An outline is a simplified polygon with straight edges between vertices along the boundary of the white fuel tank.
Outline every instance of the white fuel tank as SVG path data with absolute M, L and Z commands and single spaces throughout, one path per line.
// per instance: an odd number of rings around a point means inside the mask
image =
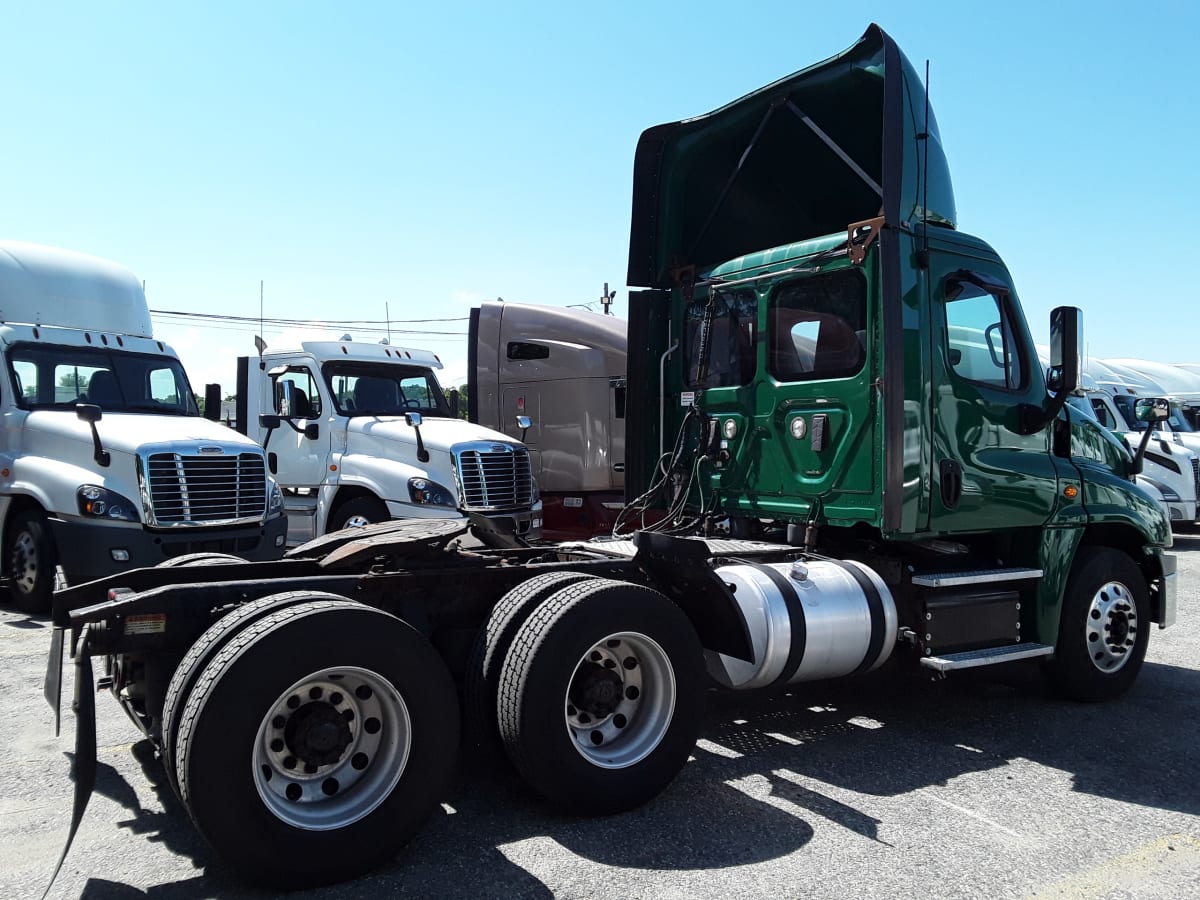
M 896 641 L 898 617 L 893 597 L 881 577 L 864 564 L 846 560 L 809 560 L 792 563 L 740 563 L 717 568 L 716 573 L 731 588 L 748 628 L 754 653 L 753 663 L 706 650 L 709 673 L 720 683 L 733 689 L 751 689 L 862 673 L 880 666 L 888 657 Z

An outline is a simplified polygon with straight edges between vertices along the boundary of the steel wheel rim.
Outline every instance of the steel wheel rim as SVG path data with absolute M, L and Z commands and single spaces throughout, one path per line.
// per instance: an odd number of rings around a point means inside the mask
M 591 764 L 606 769 L 619 769 L 634 765 L 647 757 L 660 743 L 670 726 L 676 701 L 676 683 L 669 657 L 659 644 L 646 635 L 633 632 L 613 633 L 595 643 L 576 663 L 566 695 L 565 723 L 569 738 L 578 753 Z
M 344 523 L 342 529 L 351 528 L 361 528 L 373 524 L 367 517 L 361 514 L 356 514 L 348 518 Z
M 21 531 L 14 540 L 11 556 L 13 582 L 26 594 L 31 593 L 35 588 L 38 572 L 38 563 L 36 547 L 33 536 L 27 531 Z
M 1093 596 L 1086 619 L 1085 632 L 1089 656 L 1093 664 L 1099 671 L 1108 674 L 1117 672 L 1129 662 L 1136 640 L 1138 620 L 1136 603 L 1128 588 L 1120 582 L 1111 581 L 1102 586 Z
M 365 817 L 389 796 L 406 768 L 411 746 L 411 717 L 404 701 L 390 681 L 372 671 L 355 667 L 331 667 L 304 677 L 278 696 L 260 723 L 254 745 L 252 773 L 257 792 L 270 812 L 288 825 L 311 831 L 337 830 Z

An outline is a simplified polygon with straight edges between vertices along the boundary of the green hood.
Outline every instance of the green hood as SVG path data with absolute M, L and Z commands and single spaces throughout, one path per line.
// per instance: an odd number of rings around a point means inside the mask
M 920 222 L 927 201 L 929 222 L 955 227 L 956 215 L 952 184 L 932 109 L 928 113 L 928 201 L 921 176 L 925 152 L 926 92 L 917 73 L 893 40 L 879 26 L 871 25 L 859 41 L 845 52 L 760 89 L 707 115 L 654 127 L 641 134 L 635 159 L 628 285 L 665 289 L 677 281 L 674 270 L 691 264 L 702 270 L 740 255 L 845 230 L 852 223 L 883 216 L 889 226 Z

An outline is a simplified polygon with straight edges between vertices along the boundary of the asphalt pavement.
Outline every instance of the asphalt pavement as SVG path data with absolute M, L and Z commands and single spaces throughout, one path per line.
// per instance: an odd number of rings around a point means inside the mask
M 1175 539 L 1181 571 L 1177 625 L 1152 634 L 1146 665 L 1132 691 L 1115 703 L 1084 705 L 1060 700 L 1046 690 L 1035 662 L 933 678 L 891 669 L 865 678 L 804 685 L 783 696 L 710 695 L 706 725 L 692 760 L 664 795 L 637 811 L 601 819 L 566 818 L 543 805 L 503 764 L 464 762 L 437 815 L 389 865 L 354 882 L 290 896 L 342 900 L 384 897 L 488 898 L 893 898 L 1196 898 L 1200 889 L 1200 535 Z M 109 696 L 98 696 L 99 770 L 96 793 L 50 897 L 180 899 L 272 896 L 240 885 L 208 850 L 167 786 L 152 750 Z M 53 870 L 69 825 L 74 720 L 67 711 L 59 738 L 41 690 L 50 635 L 49 624 L 0 607 L 0 898 L 40 897 Z

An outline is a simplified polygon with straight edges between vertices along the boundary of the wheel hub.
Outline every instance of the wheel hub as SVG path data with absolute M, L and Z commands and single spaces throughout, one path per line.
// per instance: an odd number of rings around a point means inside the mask
M 1125 585 L 1118 582 L 1109 582 L 1101 587 L 1093 597 L 1086 621 L 1085 631 L 1089 654 L 1095 667 L 1104 673 L 1112 673 L 1123 667 L 1130 657 L 1130 653 L 1136 642 L 1138 619 L 1134 598 Z
M 368 814 L 391 792 L 407 765 L 411 745 L 412 725 L 407 706 L 394 685 L 376 672 L 356 667 L 334 667 L 307 675 L 282 693 L 266 710 L 256 737 L 251 770 L 258 793 L 271 815 L 296 828 L 319 831 L 344 827 Z
M 300 707 L 288 721 L 284 733 L 285 742 L 294 755 L 304 762 L 316 766 L 329 765 L 338 761 L 352 741 L 352 734 L 346 721 L 333 706 L 325 702 L 311 702 Z
M 576 750 L 590 763 L 601 768 L 621 769 L 639 762 L 652 752 L 666 733 L 672 720 L 676 696 L 674 673 L 666 652 L 649 636 L 633 632 L 621 632 L 610 635 L 594 644 L 577 664 L 565 697 L 565 723 Z
M 22 531 L 16 538 L 12 547 L 11 560 L 11 569 L 13 579 L 25 593 L 31 593 L 35 585 L 38 572 L 38 563 L 36 549 L 33 538 L 28 531 Z
M 621 678 L 612 670 L 590 660 L 581 665 L 573 680 L 569 695 L 572 705 L 597 718 L 604 718 L 615 712 L 623 698 L 623 686 Z

